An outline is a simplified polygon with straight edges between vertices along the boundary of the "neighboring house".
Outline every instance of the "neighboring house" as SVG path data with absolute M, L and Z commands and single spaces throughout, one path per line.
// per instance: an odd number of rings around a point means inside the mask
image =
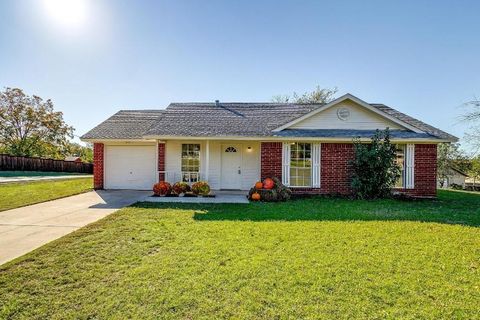
M 353 138 L 358 137 L 363 141 L 369 142 L 376 129 L 390 128 L 392 141 L 398 145 L 398 160 L 402 168 L 402 176 L 397 185 L 399 191 L 413 196 L 432 197 L 436 196 L 436 174 L 437 143 L 457 141 L 455 137 L 382 104 L 369 104 L 352 95 L 348 94 L 326 104 L 263 103 L 172 103 L 164 110 L 126 110 L 120 111 L 82 136 L 82 140 L 94 143 L 94 184 L 96 189 L 151 189 L 153 184 L 161 180 L 172 182 L 206 180 L 214 190 L 219 189 L 248 190 L 255 182 L 268 176 L 277 176 L 296 193 L 349 194 L 351 190 L 350 182 L 351 170 L 350 161 L 354 158 Z
M 80 162 L 81 164 L 82 160 L 81 157 L 75 156 L 67 156 L 64 160 L 64 161 L 75 162 Z
M 443 188 L 448 188 L 452 185 L 459 185 L 465 188 L 466 180 L 468 177 L 468 175 L 453 167 L 449 167 L 447 174 L 443 177 L 439 177 L 438 182 L 438 187 Z

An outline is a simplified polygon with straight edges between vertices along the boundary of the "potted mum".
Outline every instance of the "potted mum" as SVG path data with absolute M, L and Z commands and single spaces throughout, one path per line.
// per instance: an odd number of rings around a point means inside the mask
M 198 181 L 192 185 L 192 192 L 196 195 L 205 196 L 209 195 L 210 191 L 210 187 L 206 181 Z
M 188 192 L 190 191 L 190 186 L 185 182 L 176 182 L 173 186 L 173 192 L 174 192 L 178 195 L 183 195 Z

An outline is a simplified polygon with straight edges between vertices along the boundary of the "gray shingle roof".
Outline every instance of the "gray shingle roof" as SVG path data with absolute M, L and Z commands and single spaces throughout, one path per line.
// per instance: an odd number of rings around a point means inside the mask
M 146 133 L 146 135 L 167 136 L 271 136 L 274 129 L 299 117 L 321 106 L 317 104 L 254 103 L 221 103 L 219 107 L 214 103 L 171 103 L 162 116 Z
M 383 104 L 369 104 L 374 107 L 386 113 L 419 129 L 433 136 L 438 138 L 443 139 L 454 141 L 458 141 L 458 138 L 443 131 L 439 129 L 425 123 L 419 120 L 409 116 Z
M 140 139 L 144 137 L 163 136 L 215 136 L 219 137 L 224 136 L 262 137 L 275 136 L 292 136 L 307 137 L 310 133 L 312 137 L 320 137 L 323 133 L 325 138 L 340 135 L 355 136 L 356 129 L 351 132 L 332 130 L 284 130 L 280 132 L 273 132 L 273 130 L 325 105 L 320 104 L 266 103 L 221 103 L 217 105 L 213 103 L 172 103 L 164 110 L 122 110 L 82 136 L 82 139 Z M 396 132 L 399 138 L 429 138 L 456 141 L 457 138 L 440 130 L 382 104 L 372 104 L 370 105 L 385 113 L 421 130 L 427 133 L 413 135 L 411 131 Z M 372 132 L 359 132 L 366 135 Z
M 80 139 L 142 139 L 145 132 L 166 110 L 121 110 L 100 124 L 83 135 Z

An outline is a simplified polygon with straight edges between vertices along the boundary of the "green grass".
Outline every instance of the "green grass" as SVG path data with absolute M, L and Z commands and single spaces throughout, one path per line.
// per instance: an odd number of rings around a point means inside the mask
M 318 198 L 271 204 L 255 203 L 247 205 L 183 205 L 142 203 L 122 210 L 5 265 L 0 268 L 0 318 L 105 319 L 155 319 L 207 319 L 226 318 L 245 319 L 390 318 L 425 319 L 480 318 L 480 195 L 461 192 L 440 191 L 438 201 L 356 201 Z
M 92 190 L 93 185 L 92 178 L 74 178 L 76 179 L 49 180 L 26 182 L 4 183 L 0 184 L 0 211 L 11 209 L 28 205 L 47 201 L 85 192 Z
M 0 171 L 0 177 L 34 177 L 41 176 L 39 177 L 50 176 L 60 176 L 79 175 L 85 175 L 81 173 L 58 172 L 52 172 L 30 171 Z M 84 174 L 88 176 L 88 173 Z

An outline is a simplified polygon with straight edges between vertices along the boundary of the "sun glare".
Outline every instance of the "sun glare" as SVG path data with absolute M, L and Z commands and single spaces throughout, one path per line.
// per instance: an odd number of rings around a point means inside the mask
M 85 23 L 87 16 L 87 0 L 43 0 L 44 7 L 50 19 L 55 23 L 62 27 L 67 28 L 71 28 L 76 29 L 82 27 Z

